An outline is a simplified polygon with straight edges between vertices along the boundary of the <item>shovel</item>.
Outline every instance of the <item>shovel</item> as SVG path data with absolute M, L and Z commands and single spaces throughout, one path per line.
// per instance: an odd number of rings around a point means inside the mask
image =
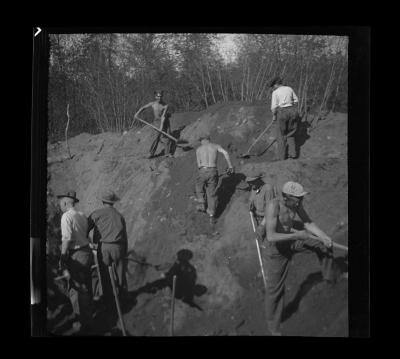
M 258 137 L 249 148 L 246 153 L 238 156 L 238 158 L 249 158 L 250 156 L 249 152 L 253 147 L 259 140 L 270 128 L 274 122 L 272 120 L 271 122 L 265 129 Z

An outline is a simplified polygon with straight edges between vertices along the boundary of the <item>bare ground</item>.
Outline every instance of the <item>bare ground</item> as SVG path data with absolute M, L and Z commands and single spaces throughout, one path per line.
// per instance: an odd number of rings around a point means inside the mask
M 337 113 L 320 122 L 314 131 L 304 121 L 299 131 L 300 155 L 299 160 L 275 161 L 274 144 L 264 154 L 246 159 L 240 158 L 271 119 L 267 106 L 251 106 L 239 103 L 212 106 L 201 113 L 177 114 L 172 117 L 172 125 L 176 135 L 196 148 L 198 134 L 209 131 L 213 140 L 229 150 L 237 174 L 229 177 L 222 174 L 226 166 L 222 158 L 219 163 L 221 176 L 219 190 L 218 221 L 215 226 L 210 225 L 205 215 L 196 212 L 193 198 L 196 173 L 195 154 L 193 148 L 177 148 L 173 160 L 161 156 L 150 160 L 146 159 L 150 145 L 151 128 L 144 128 L 137 132 L 131 131 L 124 135 L 106 133 L 94 136 L 82 134 L 68 141 L 74 158 L 65 160 L 65 143 L 49 145 L 48 220 L 48 240 L 50 251 L 56 253 L 59 239 L 59 216 L 54 195 L 67 188 L 75 189 L 80 200 L 78 208 L 88 215 L 101 204 L 98 196 L 105 187 L 112 187 L 122 199 L 116 206 L 126 218 L 130 250 L 154 264 L 174 263 L 178 250 L 189 249 L 193 256 L 188 263 L 196 272 L 195 284 L 182 288 L 193 300 L 177 299 L 175 311 L 175 335 L 269 335 L 264 318 L 263 289 L 248 210 L 248 194 L 244 180 L 246 172 L 251 168 L 263 169 L 278 186 L 289 180 L 300 181 L 310 193 L 305 200 L 305 206 L 313 220 L 339 243 L 347 244 L 347 115 Z M 310 254 L 298 254 L 292 261 L 287 282 L 287 304 L 284 316 L 283 334 L 301 336 L 348 336 L 347 296 L 347 281 L 343 279 L 332 288 L 322 283 L 317 258 Z M 130 300 L 126 304 L 124 318 L 129 335 L 164 336 L 169 334 L 171 292 L 169 277 L 165 280 L 160 278 L 160 272 L 149 266 L 143 267 L 129 260 L 128 269 Z M 69 302 L 59 289 L 50 285 L 49 329 L 56 333 L 68 335 Z M 106 326 L 99 316 L 99 335 L 120 335 L 115 317 Z M 251 153 L 262 153 L 271 141 L 273 133 L 269 132 Z M 48 284 L 54 276 L 52 257 L 49 253 Z M 339 263 L 345 263 L 344 252 L 334 251 Z

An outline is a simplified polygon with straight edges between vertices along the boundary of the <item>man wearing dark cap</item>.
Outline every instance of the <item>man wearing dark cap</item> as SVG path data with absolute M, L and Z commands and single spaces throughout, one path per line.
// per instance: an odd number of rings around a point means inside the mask
M 136 113 L 134 117 L 136 118 L 141 112 L 147 108 L 151 107 L 153 109 L 154 117 L 154 125 L 159 127 L 159 130 L 171 135 L 170 114 L 167 113 L 168 106 L 163 100 L 163 91 L 154 91 L 155 100 L 141 107 Z M 150 153 L 149 158 L 153 158 L 157 149 L 158 145 L 162 137 L 164 144 L 164 155 L 167 157 L 173 157 L 172 152 L 172 140 L 166 136 L 157 131 L 153 132 L 153 139 L 152 144 L 150 148 Z
M 93 255 L 89 245 L 89 240 L 87 236 L 87 231 L 88 225 L 86 216 L 82 212 L 75 210 L 75 203 L 79 202 L 74 191 L 67 191 L 65 194 L 58 195 L 60 207 L 63 213 L 61 220 L 61 226 L 62 240 L 60 266 L 64 270 L 64 274 L 70 279 L 71 288 L 70 292 L 71 300 L 74 312 L 79 318 L 81 332 L 85 333 L 90 330 L 90 326 L 93 312 L 92 303 L 91 268 L 93 262 Z
M 251 188 L 251 192 L 249 202 L 249 208 L 250 212 L 252 212 L 257 225 L 256 232 L 260 240 L 264 240 L 266 232 L 265 227 L 265 211 L 267 202 L 277 197 L 277 192 L 276 188 L 272 185 L 268 183 L 266 177 L 264 173 L 260 171 L 254 171 L 251 173 L 245 179 Z
M 271 81 L 270 86 L 272 90 L 271 110 L 273 115 L 273 122 L 277 122 L 276 133 L 278 148 L 278 156 L 279 160 L 286 160 L 286 152 L 288 152 L 288 158 L 296 158 L 295 133 L 296 133 L 299 119 L 299 115 L 297 109 L 298 99 L 295 93 L 291 87 L 282 85 L 282 78 L 276 77 Z
M 210 223 L 215 224 L 216 196 L 216 192 L 218 184 L 217 158 L 218 152 L 223 154 L 228 164 L 228 174 L 233 174 L 234 169 L 230 160 L 228 152 L 219 145 L 210 142 L 210 137 L 208 134 L 204 134 L 199 137 L 201 144 L 196 150 L 196 156 L 199 173 L 195 184 L 197 200 L 198 203 L 197 210 L 202 212 L 206 212 L 210 217 Z
M 113 191 L 106 190 L 101 197 L 103 207 L 94 211 L 88 218 L 88 233 L 93 229 L 93 242 L 98 245 L 97 252 L 98 260 L 104 295 L 105 303 L 109 305 L 114 301 L 111 283 L 108 270 L 108 266 L 115 264 L 117 283 L 116 283 L 119 295 L 122 297 L 126 295 L 126 269 L 125 261 L 127 250 L 127 238 L 126 223 L 124 218 L 119 211 L 114 208 L 114 205 L 119 199 Z

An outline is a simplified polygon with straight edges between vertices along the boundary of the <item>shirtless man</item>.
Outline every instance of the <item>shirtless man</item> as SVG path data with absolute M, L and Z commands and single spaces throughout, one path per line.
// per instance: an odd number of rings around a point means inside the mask
M 226 173 L 231 174 L 235 171 L 230 160 L 228 152 L 221 147 L 220 145 L 211 143 L 209 135 L 205 135 L 198 138 L 201 142 L 201 146 L 197 148 L 196 153 L 197 163 L 199 171 L 195 186 L 196 186 L 196 193 L 198 205 L 197 210 L 202 212 L 206 212 L 210 217 L 211 223 L 215 223 L 216 198 L 216 191 L 218 183 L 217 158 L 218 152 L 223 153 L 229 167 Z M 207 201 L 205 198 L 205 189 L 207 194 Z
M 169 115 L 167 113 L 168 105 L 164 103 L 162 99 L 163 95 L 163 91 L 154 91 L 155 100 L 141 107 L 136 113 L 134 117 L 136 118 L 141 112 L 147 108 L 152 107 L 154 115 L 154 125 L 157 127 L 159 124 L 159 129 L 164 132 L 171 134 Z M 149 158 L 153 158 L 156 151 L 162 135 L 164 142 L 164 154 L 168 157 L 172 157 L 172 141 L 167 137 L 156 131 L 153 134 L 153 140 L 152 144 L 150 148 L 150 153 Z
M 293 182 L 286 182 L 282 188 L 282 197 L 280 198 L 271 193 L 267 196 L 269 199 L 265 208 L 266 230 L 266 270 L 267 274 L 266 313 L 268 327 L 272 335 L 281 335 L 280 330 L 280 326 L 284 303 L 285 282 L 288 272 L 290 259 L 294 253 L 308 250 L 316 254 L 321 264 L 323 279 L 329 283 L 334 283 L 337 279 L 337 273 L 333 266 L 333 261 L 332 240 L 312 221 L 303 207 L 302 200 L 307 193 L 299 183 Z M 297 214 L 304 226 L 304 230 L 296 231 L 293 229 L 294 219 Z M 319 240 L 314 238 L 319 236 Z

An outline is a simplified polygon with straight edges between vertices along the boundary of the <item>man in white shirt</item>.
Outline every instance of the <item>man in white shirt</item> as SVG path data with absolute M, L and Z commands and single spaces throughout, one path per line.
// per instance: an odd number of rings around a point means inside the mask
M 63 213 L 61 220 L 61 225 L 62 241 L 60 265 L 66 275 L 70 277 L 70 282 L 71 286 L 70 297 L 74 312 L 79 317 L 81 333 L 88 333 L 91 322 L 93 309 L 92 310 L 92 303 L 91 267 L 93 263 L 93 256 L 91 248 L 89 247 L 88 230 L 88 223 L 85 215 L 75 209 L 75 203 L 79 202 L 74 191 L 69 191 L 65 194 L 58 195 L 60 207 Z
M 299 119 L 299 115 L 297 109 L 298 99 L 292 88 L 288 86 L 283 86 L 282 81 L 278 76 L 271 81 L 270 87 L 273 88 L 271 104 L 271 109 L 273 116 L 273 122 L 277 122 L 276 133 L 278 148 L 278 156 L 280 160 L 284 160 L 287 158 L 296 158 L 296 154 L 295 133 L 296 133 Z M 288 146 L 288 156 L 286 156 L 286 149 Z

